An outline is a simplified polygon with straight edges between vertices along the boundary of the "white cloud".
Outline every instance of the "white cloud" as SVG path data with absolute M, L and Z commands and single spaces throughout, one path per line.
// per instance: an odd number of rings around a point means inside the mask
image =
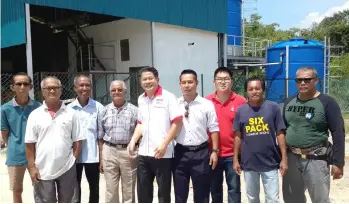
M 324 13 L 314 12 L 309 13 L 303 20 L 301 20 L 297 27 L 303 28 L 307 28 L 311 26 L 313 22 L 319 23 L 326 17 L 334 16 L 333 15 L 334 13 L 345 10 L 345 9 L 349 9 L 349 0 L 347 0 L 343 5 L 330 8 L 325 12 Z

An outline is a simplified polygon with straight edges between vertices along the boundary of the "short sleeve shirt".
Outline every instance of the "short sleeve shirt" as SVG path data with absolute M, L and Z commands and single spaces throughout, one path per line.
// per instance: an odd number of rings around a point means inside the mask
M 81 126 L 85 128 L 80 128 L 80 131 L 82 131 L 81 135 L 84 135 L 87 139 L 82 141 L 82 145 L 80 155 L 76 163 L 95 163 L 99 162 L 99 158 L 98 139 L 98 129 L 97 122 L 98 114 L 104 110 L 104 106 L 98 102 L 90 98 L 89 98 L 87 106 L 82 107 L 77 99 L 71 103 L 67 105 L 67 107 L 73 109 L 78 117 L 80 121 Z
M 245 104 L 247 100 L 243 97 L 233 92 L 231 92 L 230 96 L 226 102 L 222 104 L 216 97 L 216 93 L 209 94 L 206 98 L 213 103 L 216 111 L 220 132 L 220 151 L 219 156 L 224 157 L 230 157 L 234 155 L 234 142 L 235 132 L 232 128 L 235 116 L 236 111 L 240 105 Z
M 57 178 L 69 170 L 74 164 L 76 160 L 73 154 L 73 142 L 84 140 L 85 136 L 82 133 L 79 119 L 74 110 L 68 108 L 62 103 L 61 107 L 55 114 L 53 118 L 51 115 L 45 103 L 42 106 L 36 109 L 29 115 L 25 137 L 25 143 L 35 143 L 35 148 L 36 152 L 35 157 L 35 166 L 39 169 L 41 180 L 52 180 Z
M 151 100 L 145 93 L 139 96 L 138 101 L 139 108 L 138 117 L 138 123 L 142 124 L 142 139 L 139 148 L 138 154 L 143 156 L 147 156 L 154 157 L 155 150 L 164 140 L 167 137 L 172 123 L 177 120 L 182 120 L 183 117 L 180 111 L 177 99 L 174 94 L 171 93 L 159 86 L 155 93 L 153 98 Z M 172 141 L 168 146 L 163 158 L 173 158 L 174 144 Z
M 278 170 L 281 159 L 280 152 L 276 140 L 276 132 L 285 129 L 285 125 L 283 121 L 280 108 L 276 103 L 270 101 L 266 101 L 259 107 L 253 107 L 248 104 L 241 105 L 236 112 L 233 130 L 241 132 L 242 137 L 241 156 L 241 164 L 243 171 L 255 171 L 264 172 L 276 169 Z
M 6 158 L 6 165 L 11 166 L 23 165 L 27 165 L 27 161 L 25 153 L 25 145 L 24 141 L 27 122 L 30 113 L 41 105 L 39 102 L 30 99 L 28 104 L 25 106 L 20 106 L 16 101 L 14 97 L 12 100 L 8 102 L 1 106 L 1 131 L 8 131 L 8 144 Z
M 119 108 L 115 107 L 113 103 L 108 104 L 98 119 L 99 139 L 103 139 L 104 141 L 109 142 L 115 144 L 128 144 L 132 138 L 135 128 L 137 124 L 138 116 L 138 109 L 139 108 L 128 102 L 126 102 L 123 106 Z

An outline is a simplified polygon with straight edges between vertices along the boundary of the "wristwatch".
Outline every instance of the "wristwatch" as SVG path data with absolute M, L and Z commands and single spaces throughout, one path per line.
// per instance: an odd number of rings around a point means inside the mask
M 219 152 L 219 149 L 212 149 L 212 152 L 214 152 L 218 154 L 219 154 L 220 150 Z

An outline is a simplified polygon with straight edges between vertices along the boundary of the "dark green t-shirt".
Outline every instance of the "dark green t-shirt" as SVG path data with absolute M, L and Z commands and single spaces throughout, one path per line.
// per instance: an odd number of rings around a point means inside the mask
M 300 101 L 296 95 L 287 99 L 284 105 L 284 118 L 286 126 L 286 142 L 287 146 L 302 148 L 306 148 L 318 145 L 324 143 L 328 140 L 329 132 L 330 131 L 332 135 L 334 144 L 334 157 L 337 164 L 344 164 L 344 148 L 345 138 L 344 123 L 339 106 L 333 98 L 325 94 L 321 94 L 317 97 L 306 101 Z

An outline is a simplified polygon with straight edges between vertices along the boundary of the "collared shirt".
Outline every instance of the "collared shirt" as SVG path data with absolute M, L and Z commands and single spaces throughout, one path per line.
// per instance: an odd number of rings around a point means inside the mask
M 73 154 L 73 142 L 83 140 L 86 138 L 81 134 L 80 127 L 80 123 L 79 119 L 73 110 L 69 108 L 67 108 L 63 102 L 59 110 L 55 114 L 53 118 L 50 113 L 44 101 L 44 104 L 32 112 L 29 116 L 26 129 L 25 143 L 35 143 L 36 152 L 35 157 L 35 165 L 38 169 L 42 180 L 52 180 L 57 178 L 69 170 L 74 164 L 76 159 Z
M 171 124 L 177 120 L 181 120 L 183 116 L 180 111 L 177 100 L 174 94 L 171 93 L 159 86 L 151 100 L 145 92 L 139 96 L 138 101 L 139 106 L 138 123 L 142 124 L 142 135 L 143 137 L 140 144 L 138 154 L 143 156 L 147 156 L 154 157 L 154 152 L 157 147 L 162 144 L 164 140 L 168 135 L 171 125 Z M 173 158 L 174 145 L 172 141 L 168 146 L 163 158 Z
M 84 135 L 87 139 L 82 141 L 82 147 L 80 155 L 76 163 L 95 163 L 99 162 L 98 136 L 97 119 L 98 114 L 104 110 L 104 106 L 100 103 L 90 98 L 89 98 L 87 106 L 82 107 L 77 99 L 71 103 L 67 105 L 68 108 L 72 108 L 76 113 L 80 121 L 81 126 L 85 128 L 80 129 L 82 135 Z
M 208 141 L 209 137 L 207 133 L 207 129 L 210 133 L 215 132 L 219 132 L 218 122 L 214 106 L 212 102 L 198 95 L 195 100 L 189 103 L 188 113 L 188 117 L 184 117 L 183 121 L 183 126 L 181 131 L 176 138 L 176 142 L 177 142 L 183 145 L 192 146 L 196 146 Z M 178 99 L 180 109 L 184 116 L 186 111 L 185 107 L 188 103 L 184 100 L 183 96 Z
M 220 131 L 220 151 L 219 156 L 226 157 L 235 155 L 234 154 L 234 143 L 235 131 L 233 131 L 233 126 L 235 114 L 236 111 L 239 106 L 246 103 L 246 99 L 244 97 L 237 94 L 233 92 L 231 92 L 231 94 L 227 101 L 223 104 L 217 100 L 216 92 L 206 97 L 208 100 L 212 101 L 215 107 L 216 113 L 218 118 L 218 122 Z
M 98 122 L 98 138 L 111 143 L 116 144 L 128 144 L 132 138 L 137 122 L 138 108 L 130 103 L 126 102 L 121 108 L 116 108 L 113 103 L 108 104 L 103 111 L 99 117 Z
M 27 122 L 27 119 L 32 111 L 41 106 L 40 103 L 29 98 L 28 104 L 24 106 L 21 106 L 16 102 L 15 97 L 10 101 L 1 106 L 1 131 L 8 131 L 8 144 L 6 158 L 6 165 L 10 166 L 25 165 L 27 164 L 27 161 L 25 151 L 25 145 L 24 140 Z

